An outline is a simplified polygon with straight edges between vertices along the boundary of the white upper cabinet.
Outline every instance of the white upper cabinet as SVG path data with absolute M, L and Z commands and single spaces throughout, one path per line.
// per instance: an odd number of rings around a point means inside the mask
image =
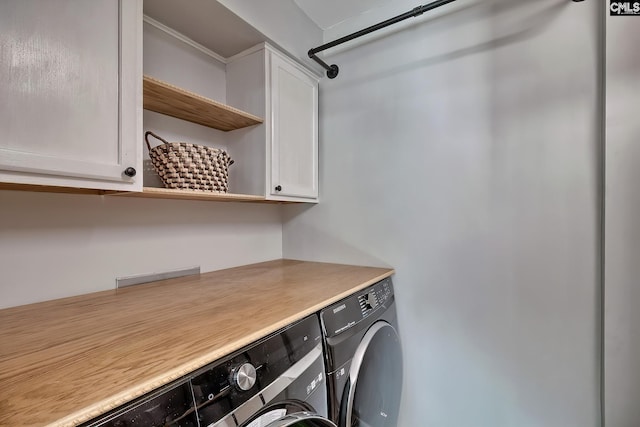
M 267 193 L 273 198 L 288 197 L 300 197 L 314 199 L 318 197 L 318 81 L 284 58 L 272 52 L 270 58 L 271 117 L 273 122 L 272 135 L 270 143 L 270 152 L 267 157 L 270 161 L 270 180 Z
M 268 45 L 264 44 L 231 58 L 227 66 L 227 102 L 231 105 L 257 115 L 265 117 L 265 123 L 243 133 L 237 134 L 237 146 L 245 160 L 244 165 L 238 165 L 236 179 L 238 192 L 252 194 L 264 193 L 268 200 L 315 202 L 318 198 L 318 77 L 305 69 Z
M 0 3 L 0 127 L 0 182 L 133 191 L 142 190 L 141 98 L 142 94 L 142 0 L 137 0 L 5 0 Z

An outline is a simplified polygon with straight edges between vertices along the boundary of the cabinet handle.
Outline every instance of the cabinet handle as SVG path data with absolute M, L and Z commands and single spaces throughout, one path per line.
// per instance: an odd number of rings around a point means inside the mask
M 275 188 L 275 191 L 279 191 L 278 192 L 282 190 L 282 187 L 279 185 L 278 184 Z
M 127 167 L 124 172 L 125 175 L 129 177 L 134 177 L 137 173 L 136 169 L 132 167 Z

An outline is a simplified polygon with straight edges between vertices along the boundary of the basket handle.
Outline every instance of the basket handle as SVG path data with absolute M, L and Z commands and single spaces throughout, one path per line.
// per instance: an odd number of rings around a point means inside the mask
M 162 141 L 166 144 L 169 144 L 169 142 L 156 134 L 150 131 L 146 131 L 148 132 L 145 132 L 145 141 L 147 146 L 149 150 L 151 150 L 151 146 L 149 140 L 148 141 L 148 136 L 150 135 Z

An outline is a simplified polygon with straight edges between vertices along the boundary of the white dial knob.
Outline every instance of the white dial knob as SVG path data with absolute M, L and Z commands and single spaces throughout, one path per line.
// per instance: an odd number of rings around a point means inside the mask
M 233 371 L 233 382 L 236 387 L 242 391 L 246 391 L 252 388 L 256 381 L 257 376 L 255 367 L 249 363 L 245 363 Z

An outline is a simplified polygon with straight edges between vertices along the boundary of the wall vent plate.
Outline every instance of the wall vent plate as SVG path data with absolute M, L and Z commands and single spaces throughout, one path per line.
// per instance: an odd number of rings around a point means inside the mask
M 142 284 L 146 283 L 191 275 L 200 274 L 200 266 L 168 271 L 137 275 L 121 277 L 116 278 L 116 288 L 120 288 Z

